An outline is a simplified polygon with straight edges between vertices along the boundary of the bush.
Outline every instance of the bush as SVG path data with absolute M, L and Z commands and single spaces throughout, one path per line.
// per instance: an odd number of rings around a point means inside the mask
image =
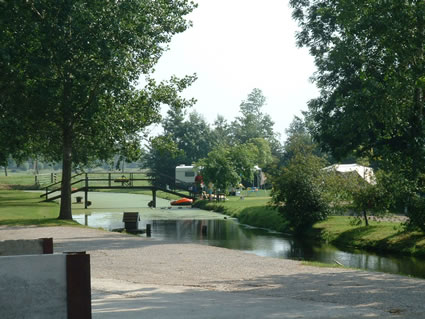
M 281 174 L 274 182 L 273 195 L 273 201 L 279 208 L 279 210 L 292 229 L 296 233 L 302 233 L 310 228 L 313 224 L 326 218 L 330 211 L 329 205 L 325 198 L 324 187 L 325 186 L 322 167 L 324 166 L 322 159 L 314 155 L 307 155 L 301 154 L 295 156 L 289 163 L 287 167 L 282 169 Z

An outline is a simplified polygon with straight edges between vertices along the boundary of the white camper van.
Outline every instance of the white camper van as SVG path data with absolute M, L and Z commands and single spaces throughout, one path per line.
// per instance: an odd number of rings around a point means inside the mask
M 180 182 L 190 183 L 194 183 L 195 181 L 195 177 L 197 173 L 197 171 L 194 166 L 190 166 L 180 165 L 176 167 L 176 169 L 175 178 L 177 183 Z

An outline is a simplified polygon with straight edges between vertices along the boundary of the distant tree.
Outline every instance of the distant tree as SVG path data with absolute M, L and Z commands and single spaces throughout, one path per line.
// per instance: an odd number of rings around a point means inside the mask
M 267 169 L 273 162 L 273 157 L 271 149 L 270 144 L 268 141 L 263 138 L 254 138 L 250 140 L 249 139 L 249 144 L 254 144 L 257 150 L 256 152 L 255 165 L 257 165 L 264 170 L 268 170 Z
M 171 108 L 162 122 L 164 134 L 157 137 L 151 140 L 148 146 L 148 150 L 142 157 L 143 167 L 151 170 L 150 175 L 162 186 L 175 184 L 175 167 L 181 164 L 191 165 L 207 155 L 212 148 L 211 129 L 201 115 L 196 112 L 191 112 L 186 120 L 186 110 Z
M 361 181 L 361 183 L 357 183 L 356 187 L 353 190 L 353 205 L 356 212 L 364 217 L 365 226 L 369 226 L 368 217 L 368 212 L 372 212 L 376 215 L 383 215 L 387 212 L 390 202 L 385 190 L 380 184 L 370 184 L 365 181 Z
M 232 160 L 231 148 L 220 146 L 210 152 L 206 158 L 200 160 L 197 164 L 197 166 L 202 168 L 202 173 L 203 179 L 205 184 L 213 183 L 215 188 L 224 191 L 228 191 L 229 187 L 236 186 L 240 182 L 241 178 L 238 173 L 236 168 Z
M 172 78 L 169 82 L 157 83 L 148 77 L 174 34 L 182 32 L 190 25 L 184 18 L 196 6 L 188 0 L 164 1 L 131 0 L 127 1 L 58 1 L 40 0 L 36 1 L 0 1 L 0 41 L 1 45 L 0 74 L 0 140 L 5 139 L 9 147 L 6 153 L 15 155 L 16 150 L 31 150 L 27 153 L 42 154 L 49 161 L 62 161 L 62 196 L 59 219 L 71 219 L 71 176 L 72 164 L 85 164 L 96 159 L 104 160 L 120 152 L 128 158 L 138 154 L 141 130 L 152 123 L 160 120 L 159 107 L 163 102 L 176 108 L 185 107 L 193 103 L 179 97 L 179 93 L 193 82 L 194 76 L 182 79 Z M 145 87 L 139 90 L 136 85 L 141 75 L 147 77 Z M 15 148 L 10 147 L 11 143 L 17 143 Z
M 269 115 L 262 112 L 262 109 L 266 102 L 266 98 L 265 97 L 260 89 L 255 88 L 248 96 L 247 100 L 242 101 L 240 108 L 241 116 L 237 117 L 232 123 L 233 136 L 236 142 L 237 143 L 242 144 L 247 142 L 253 138 L 257 138 L 274 139 L 274 133 L 273 129 L 274 123 Z
M 220 115 L 219 114 L 213 124 L 213 128 L 211 132 L 211 139 L 214 146 L 232 145 L 231 134 L 231 126 L 223 116 Z
M 182 163 L 184 156 L 184 152 L 180 150 L 169 135 L 162 135 L 150 139 L 148 146 L 147 144 L 148 151 L 142 155 L 142 167 L 149 169 L 148 175 L 154 179 L 154 185 L 165 188 L 168 186 L 174 188 L 175 184 L 175 168 Z
M 287 135 L 287 138 L 284 144 L 282 154 L 280 158 L 280 165 L 283 166 L 287 165 L 292 158 L 297 154 L 313 154 L 319 157 L 325 157 L 320 150 L 318 144 L 314 142 L 313 138 L 310 133 L 308 125 L 305 120 L 299 117 L 295 116 L 289 127 L 286 131 Z
M 212 148 L 211 130 L 208 124 L 200 114 L 194 111 L 190 113 L 187 120 L 185 118 L 185 114 L 184 110 L 175 110 L 171 109 L 163 122 L 164 133 L 172 139 L 178 148 L 184 152 L 183 162 L 189 165 L 206 156 Z
M 246 143 L 244 144 L 240 144 L 229 148 L 229 160 L 240 178 L 244 183 L 250 185 L 254 178 L 254 167 L 257 163 L 257 159 L 259 158 L 259 151 L 255 144 L 251 143 Z

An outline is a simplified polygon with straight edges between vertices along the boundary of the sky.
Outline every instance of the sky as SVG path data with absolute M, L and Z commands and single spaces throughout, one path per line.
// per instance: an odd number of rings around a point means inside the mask
M 182 96 L 195 98 L 198 102 L 190 109 L 198 111 L 211 125 L 218 115 L 224 116 L 229 122 L 240 115 L 239 108 L 242 101 L 247 99 L 248 94 L 255 88 L 261 89 L 266 99 L 266 104 L 263 108 L 263 112 L 269 114 L 275 123 L 274 129 L 285 138 L 285 131 L 295 116 L 301 116 L 301 110 L 307 110 L 307 102 L 318 95 L 318 91 L 310 79 L 315 70 L 313 59 L 306 48 L 297 48 L 295 34 L 298 29 L 297 23 L 291 18 L 291 10 L 287 0 L 197 0 L 198 6 L 187 18 L 193 22 L 193 26 L 183 33 L 174 36 L 169 46 L 169 51 L 165 52 L 155 68 L 154 78 L 164 81 L 174 75 L 181 77 L 195 73 L 199 76 L 197 80 Z M 167 109 L 163 109 L 164 115 Z

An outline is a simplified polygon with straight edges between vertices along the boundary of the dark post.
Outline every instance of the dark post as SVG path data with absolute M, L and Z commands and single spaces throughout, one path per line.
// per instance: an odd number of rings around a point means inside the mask
M 146 224 L 146 235 L 147 237 L 151 237 L 151 224 Z
M 85 191 L 84 189 L 85 193 L 85 209 L 87 209 L 88 205 L 88 175 L 86 172 L 85 177 Z
M 156 208 L 156 190 L 154 187 L 152 190 L 153 201 L 152 199 L 152 207 Z
M 111 173 L 108 173 L 108 184 L 110 188 L 111 186 Z
M 203 225 L 201 229 L 201 231 L 203 235 L 207 235 L 207 225 Z
M 67 305 L 68 319 L 88 319 L 92 318 L 91 299 L 91 279 L 90 260 L 90 256 L 84 252 L 70 252 L 66 254 L 66 271 L 67 293 Z

